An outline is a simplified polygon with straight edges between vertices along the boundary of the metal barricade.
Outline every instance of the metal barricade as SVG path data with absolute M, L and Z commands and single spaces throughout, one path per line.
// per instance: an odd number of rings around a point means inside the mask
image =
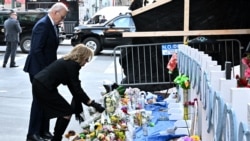
M 115 47 L 113 52 L 114 58 L 115 80 L 116 83 L 125 86 L 140 86 L 147 90 L 157 89 L 161 89 L 163 87 L 157 87 L 160 85 L 167 89 L 173 86 L 173 80 L 179 73 L 169 74 L 166 67 L 171 56 L 171 52 L 175 51 L 170 47 L 179 44 L 183 44 L 180 42 L 172 42 L 170 43 L 165 43 L 145 44 L 129 45 L 119 46 Z M 241 55 L 241 44 L 238 40 L 232 39 L 224 39 L 222 40 L 217 40 L 214 42 L 192 42 L 188 44 L 190 47 L 195 48 L 208 54 L 213 57 L 211 59 L 218 61 L 218 65 L 221 65 L 223 70 L 226 62 L 228 61 L 232 63 L 232 66 L 240 65 Z M 169 44 L 170 48 L 167 47 L 167 50 L 164 50 Z M 151 85 L 152 87 L 148 86 Z
M 165 88 L 169 86 L 173 86 L 173 78 L 179 74 L 172 74 L 171 76 L 166 68 L 167 63 L 171 56 L 171 54 L 162 54 L 162 47 L 169 45 L 174 45 L 180 43 L 157 43 L 155 44 L 147 44 L 133 45 L 117 46 L 114 50 L 114 55 L 115 75 L 115 79 L 116 83 L 126 86 L 136 86 L 140 88 L 145 90 L 160 89 L 159 87 L 164 86 Z M 119 54 L 119 56 L 116 55 Z M 121 52 L 119 53 L 116 52 Z
M 73 35 L 74 31 L 74 27 L 78 24 L 77 21 L 64 21 L 63 27 L 64 25 L 64 31 L 66 35 L 67 38 L 69 38 Z

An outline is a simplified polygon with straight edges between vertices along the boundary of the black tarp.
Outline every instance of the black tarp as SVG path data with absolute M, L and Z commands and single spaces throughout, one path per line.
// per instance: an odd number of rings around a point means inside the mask
M 250 0 L 190 0 L 189 13 L 189 30 L 212 30 L 235 29 L 250 29 Z M 170 2 L 162 5 L 147 11 L 139 14 L 132 17 L 135 23 L 136 31 L 184 31 L 184 0 L 173 0 Z M 133 40 L 133 44 L 160 43 L 171 42 L 183 42 L 183 37 L 136 37 Z M 214 41 L 218 39 L 238 39 L 243 47 L 246 48 L 247 45 L 250 39 L 250 35 L 219 35 L 217 36 L 205 36 L 211 40 L 209 41 Z M 213 58 L 219 62 L 219 65 L 224 66 L 225 60 L 220 58 L 218 60 L 218 56 L 226 56 L 223 54 L 212 52 L 211 54 L 212 58 Z M 130 7 L 130 10 L 135 10 L 141 7 L 142 0 L 134 0 Z M 240 59 L 236 59 L 233 65 L 237 65 L 240 63 Z M 131 66 L 122 65 L 123 69 L 131 69 Z M 133 62 L 129 62 L 129 64 L 137 64 L 136 60 Z M 189 37 L 190 40 L 196 38 L 196 36 L 191 36 L 193 37 Z M 233 54 L 234 50 L 233 52 L 228 52 L 228 54 Z M 147 59 L 155 60 L 155 58 L 149 58 Z M 210 44 L 212 43 L 206 44 L 208 48 Z M 236 54 L 237 58 L 241 54 Z M 131 71 L 129 75 L 133 75 Z M 244 48 L 241 53 L 244 53 Z M 127 54 L 128 56 L 132 54 Z
M 250 0 L 190 0 L 189 13 L 189 30 L 207 30 L 230 29 L 250 29 L 250 11 L 249 13 L 250 5 Z M 184 25 L 184 0 L 173 0 L 170 2 L 162 5 L 142 13 L 137 15 L 133 16 L 137 31 L 183 31 Z M 244 47 L 248 44 L 250 37 L 249 35 L 227 35 L 225 36 L 212 36 L 209 38 L 220 39 L 226 38 L 235 39 L 239 39 Z M 148 38 L 146 42 L 182 41 L 184 37 L 158 37 L 156 38 Z M 138 5 L 134 6 L 137 2 L 142 0 L 135 0 L 130 7 L 132 11 L 140 8 Z M 137 38 L 135 43 L 141 42 Z M 143 44 L 146 40 L 140 39 Z M 193 36 L 189 38 L 194 38 Z M 150 40 L 153 39 L 153 41 Z

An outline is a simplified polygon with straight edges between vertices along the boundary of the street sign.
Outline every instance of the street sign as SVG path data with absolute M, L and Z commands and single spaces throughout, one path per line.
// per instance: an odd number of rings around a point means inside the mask
M 172 55 L 173 53 L 177 53 L 178 49 L 178 44 L 163 44 L 162 47 L 162 55 Z

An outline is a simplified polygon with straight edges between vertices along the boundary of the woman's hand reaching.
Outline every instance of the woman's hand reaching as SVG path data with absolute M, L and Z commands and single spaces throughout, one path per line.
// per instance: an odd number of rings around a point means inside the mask
M 98 111 L 100 113 L 102 113 L 105 109 L 106 108 L 102 107 L 102 105 L 98 103 L 97 103 L 93 100 L 90 104 L 89 106 L 91 106 L 95 108 L 97 112 Z

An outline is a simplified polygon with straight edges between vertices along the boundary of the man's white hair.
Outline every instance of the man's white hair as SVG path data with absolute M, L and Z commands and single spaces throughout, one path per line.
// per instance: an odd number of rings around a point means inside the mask
M 52 6 L 48 11 L 50 13 L 52 11 L 59 11 L 63 9 L 66 9 L 64 10 L 69 11 L 67 6 L 63 3 L 62 2 L 58 2 L 53 5 Z

